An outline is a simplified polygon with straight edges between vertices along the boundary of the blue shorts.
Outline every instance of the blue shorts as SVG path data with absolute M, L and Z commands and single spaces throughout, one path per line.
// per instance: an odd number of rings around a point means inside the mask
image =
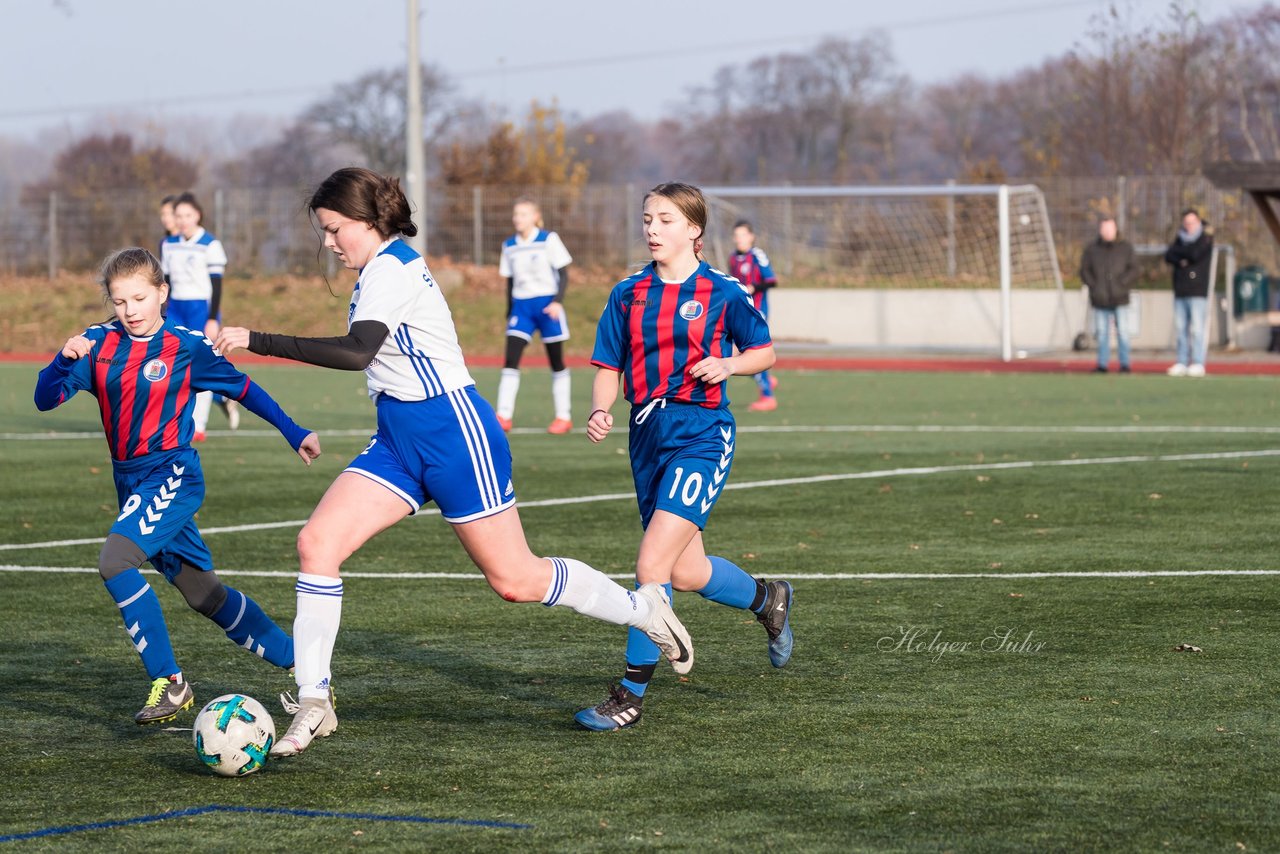
M 728 408 L 710 409 L 690 404 L 658 403 L 644 415 L 645 407 L 633 408 L 630 419 L 629 450 L 642 524 L 646 529 L 656 509 L 662 509 L 705 528 L 710 512 L 727 481 L 735 444 L 735 422 Z
M 540 332 L 544 343 L 550 343 L 566 340 L 570 337 L 567 322 L 567 315 L 563 314 L 557 320 L 544 313 L 544 309 L 557 299 L 554 295 L 528 299 L 513 299 L 507 327 L 507 335 L 531 342 L 534 331 Z
M 472 386 L 422 401 L 401 401 L 382 393 L 377 400 L 377 430 L 366 449 L 345 468 L 381 484 L 404 500 L 415 514 L 426 502 L 435 501 L 444 519 L 455 524 L 497 514 L 515 504 L 510 447 L 491 407 Z
M 184 327 L 191 331 L 204 332 L 205 326 L 209 319 L 209 300 L 188 300 L 170 299 L 167 304 L 166 317 L 173 320 L 176 324 Z
M 183 448 L 124 461 L 113 461 L 113 473 L 121 512 L 110 531 L 131 540 L 146 554 L 154 567 L 172 581 L 185 563 L 205 571 L 213 569 L 212 557 L 197 528 L 193 518 L 203 502 L 205 485 L 198 455 L 192 448 Z

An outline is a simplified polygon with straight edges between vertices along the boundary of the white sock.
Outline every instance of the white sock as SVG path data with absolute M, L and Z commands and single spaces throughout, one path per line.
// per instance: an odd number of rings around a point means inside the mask
M 552 581 L 541 602 L 549 607 L 556 605 L 568 607 L 584 615 L 619 625 L 639 626 L 650 616 L 648 603 L 610 579 L 602 573 L 580 561 L 570 558 L 550 557 L 553 568 Z
M 507 419 L 511 419 L 514 413 L 515 404 L 520 382 L 520 369 L 503 368 L 498 389 L 496 410 L 497 414 Z
M 343 581 L 339 578 L 299 572 L 297 584 L 297 610 L 294 625 L 295 672 L 299 698 L 328 698 L 331 678 L 331 658 L 340 622 L 343 590 Z
M 205 391 L 197 393 L 192 416 L 196 432 L 206 432 L 210 412 L 212 403 L 212 392 Z
M 567 368 L 561 371 L 552 373 L 552 393 L 556 419 L 571 420 L 570 385 L 570 373 Z

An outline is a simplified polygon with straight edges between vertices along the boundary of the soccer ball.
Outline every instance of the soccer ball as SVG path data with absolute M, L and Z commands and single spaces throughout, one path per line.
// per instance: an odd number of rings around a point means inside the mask
M 229 694 L 218 697 L 205 705 L 196 718 L 193 730 L 193 737 L 196 754 L 200 761 L 217 774 L 230 777 L 247 775 L 262 768 L 267 761 L 269 751 L 275 740 L 276 732 L 274 722 L 262 704 L 252 698 L 239 694 Z

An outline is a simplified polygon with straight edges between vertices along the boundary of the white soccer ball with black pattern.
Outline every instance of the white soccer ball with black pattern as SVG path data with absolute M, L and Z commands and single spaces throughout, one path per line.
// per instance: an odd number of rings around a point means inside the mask
M 274 722 L 262 704 L 250 697 L 239 694 L 228 694 L 216 698 L 205 705 L 196 718 L 193 730 L 193 738 L 197 757 L 205 765 L 219 775 L 231 777 L 246 775 L 258 770 L 265 765 L 276 735 Z

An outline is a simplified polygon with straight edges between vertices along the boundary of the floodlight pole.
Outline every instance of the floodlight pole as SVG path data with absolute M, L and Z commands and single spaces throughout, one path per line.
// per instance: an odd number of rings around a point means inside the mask
M 426 255 L 426 184 L 422 105 L 422 66 L 419 47 L 419 31 L 420 21 L 418 0 L 406 0 L 407 20 L 406 149 L 407 154 L 405 175 L 413 221 L 417 226 L 417 235 L 409 240 L 410 245 L 421 254 Z

